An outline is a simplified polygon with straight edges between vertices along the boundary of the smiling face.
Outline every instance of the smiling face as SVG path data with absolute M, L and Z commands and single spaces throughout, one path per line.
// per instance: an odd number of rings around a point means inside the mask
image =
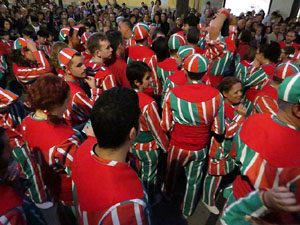
M 228 92 L 225 92 L 224 90 L 223 94 L 226 102 L 231 105 L 236 105 L 240 103 L 242 99 L 242 87 L 241 83 L 235 83 Z

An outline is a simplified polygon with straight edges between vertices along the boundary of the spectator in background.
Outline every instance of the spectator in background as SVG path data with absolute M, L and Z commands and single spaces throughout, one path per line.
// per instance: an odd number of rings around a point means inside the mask
M 271 34 L 267 35 L 267 41 L 266 39 L 267 44 L 270 44 L 271 41 L 276 41 L 274 42 L 280 43 L 284 38 L 282 34 L 280 32 L 280 25 L 278 24 L 274 24 L 272 30 L 274 31 Z
M 162 13 L 161 16 L 161 26 L 160 26 L 165 35 L 167 35 L 169 31 L 170 27 L 168 21 L 167 22 L 168 17 L 167 19 L 167 15 L 166 13 Z

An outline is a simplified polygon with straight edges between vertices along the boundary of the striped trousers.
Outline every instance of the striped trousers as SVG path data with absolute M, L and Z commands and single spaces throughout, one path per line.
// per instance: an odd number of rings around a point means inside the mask
M 148 151 L 139 150 L 132 148 L 131 148 L 130 152 L 136 156 L 138 160 L 138 172 L 141 179 L 146 189 L 149 196 L 150 200 L 155 192 L 157 181 L 157 167 L 161 150 L 160 149 Z
M 187 182 L 186 185 L 182 211 L 184 216 L 191 216 L 195 209 L 196 199 L 197 198 L 203 173 L 203 168 L 207 152 L 206 148 L 199 151 L 192 151 L 181 149 L 173 145 L 170 145 L 168 153 L 167 167 L 168 167 L 166 182 L 165 187 L 165 191 L 167 196 L 172 196 L 178 176 L 178 174 L 181 168 L 184 168 L 184 170 Z
M 37 163 L 35 159 L 31 154 L 28 149 L 26 145 L 22 145 L 24 146 L 17 147 L 13 149 L 13 157 L 19 165 L 21 167 L 21 171 L 25 179 L 29 180 L 29 187 L 28 189 L 29 195 L 32 201 L 37 204 L 38 207 L 41 203 L 41 206 L 44 202 L 49 201 L 47 198 L 47 194 L 45 189 L 45 185 L 44 185 L 40 167 Z
M 215 206 L 215 202 L 216 196 L 217 191 L 220 184 L 223 176 L 221 176 L 211 175 L 207 173 L 205 178 L 204 181 L 203 188 L 202 201 L 208 205 L 211 206 Z

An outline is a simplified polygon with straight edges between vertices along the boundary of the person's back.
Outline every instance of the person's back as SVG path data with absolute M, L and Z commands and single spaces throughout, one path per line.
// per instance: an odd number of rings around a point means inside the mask
M 300 201 L 299 186 L 300 163 L 298 155 L 300 143 L 299 120 L 299 94 L 300 74 L 286 78 L 280 85 L 278 91 L 278 101 L 279 111 L 276 115 L 262 114 L 256 114 L 249 117 L 238 132 L 234 139 L 234 145 L 237 154 L 236 163 L 239 165 L 241 173 L 232 184 L 232 193 L 229 198 L 227 211 L 230 211 L 231 205 L 238 205 L 243 206 L 246 195 L 254 190 L 264 190 L 280 186 L 286 186 L 290 191 L 295 193 L 298 205 Z M 275 213 L 271 211 L 273 221 L 287 223 L 295 222 L 293 219 L 300 215 L 296 213 L 295 217 L 288 214 L 277 212 Z M 256 135 L 258 130 L 261 135 Z M 262 210 L 257 216 L 261 216 Z M 248 210 L 257 210 L 253 208 Z
M 91 115 L 92 128 L 96 137 L 89 137 L 81 146 L 75 155 L 72 170 L 72 177 L 75 187 L 79 213 L 79 224 L 112 224 L 117 221 L 121 224 L 148 224 L 147 196 L 144 192 L 142 184 L 134 170 L 129 165 L 126 161 L 126 158 L 129 148 L 138 134 L 138 124 L 140 113 L 138 102 L 138 97 L 135 91 L 122 87 L 115 87 L 103 93 L 96 102 L 93 108 Z
M 164 130 L 170 132 L 171 137 L 169 151 L 170 157 L 168 157 L 168 176 L 174 180 L 168 179 L 166 185 L 166 194 L 171 195 L 179 166 L 184 167 L 187 179 L 187 187 L 184 198 L 183 213 L 184 216 L 190 216 L 193 212 L 195 201 L 195 197 L 199 189 L 199 184 L 202 178 L 203 171 L 203 162 L 206 156 L 206 145 L 208 144 L 210 131 L 212 129 L 218 134 L 224 133 L 224 104 L 223 99 L 218 90 L 210 86 L 203 84 L 201 80 L 203 76 L 206 72 L 208 67 L 208 60 L 199 54 L 193 54 L 184 61 L 184 69 L 188 79 L 187 83 L 173 88 L 166 96 L 163 106 L 163 116 L 161 125 Z M 196 193 L 191 195 L 188 193 Z

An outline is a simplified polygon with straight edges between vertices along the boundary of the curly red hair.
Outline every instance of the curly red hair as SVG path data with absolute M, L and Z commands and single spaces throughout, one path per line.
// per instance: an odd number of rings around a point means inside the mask
M 38 78 L 28 90 L 25 96 L 26 101 L 29 103 L 30 107 L 33 111 L 40 110 L 46 110 L 50 113 L 55 108 L 63 105 L 68 97 L 70 90 L 69 85 L 61 78 L 53 74 L 48 75 L 44 75 Z

